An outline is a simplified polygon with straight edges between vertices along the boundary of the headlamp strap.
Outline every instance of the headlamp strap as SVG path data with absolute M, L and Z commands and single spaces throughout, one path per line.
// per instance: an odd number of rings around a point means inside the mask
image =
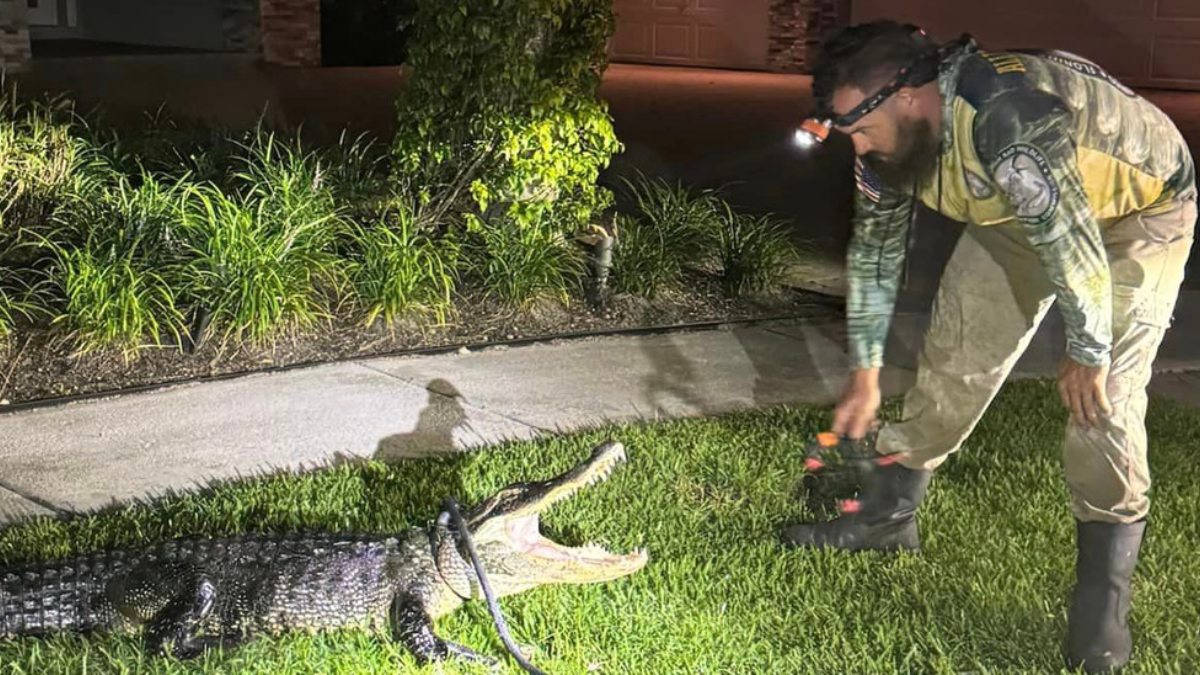
M 958 39 L 939 47 L 929 54 L 922 56 L 915 62 L 900 70 L 893 79 L 846 114 L 831 116 L 832 124 L 839 127 L 848 127 L 880 106 L 886 100 L 904 86 L 921 86 L 936 78 L 942 61 L 955 52 L 960 50 L 973 42 L 973 38 L 968 34 L 963 33 Z M 917 77 L 913 78 L 914 71 L 928 70 Z M 935 66 L 927 69 L 922 67 L 927 64 Z

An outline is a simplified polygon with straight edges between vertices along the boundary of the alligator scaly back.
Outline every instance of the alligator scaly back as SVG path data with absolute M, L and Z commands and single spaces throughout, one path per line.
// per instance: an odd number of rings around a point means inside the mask
M 353 626 L 376 627 L 385 623 L 389 603 L 399 580 L 390 578 L 402 543 L 395 537 L 348 534 L 300 533 L 283 535 L 245 535 L 226 538 L 180 538 L 137 550 L 102 553 L 0 573 L 0 635 L 11 637 L 59 632 L 130 632 L 145 626 L 152 645 L 186 655 L 190 650 L 178 624 L 185 624 L 190 636 L 208 636 L 211 640 L 230 645 L 255 634 L 277 634 L 288 629 L 315 631 Z M 423 531 L 412 530 L 418 542 L 428 541 Z

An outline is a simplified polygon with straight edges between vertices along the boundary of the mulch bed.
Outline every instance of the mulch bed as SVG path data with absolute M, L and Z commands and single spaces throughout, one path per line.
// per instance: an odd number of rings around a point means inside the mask
M 789 287 L 771 295 L 729 301 L 710 291 L 662 294 L 653 301 L 627 296 L 616 296 L 603 311 L 581 303 L 544 302 L 526 310 L 517 310 L 480 297 L 465 297 L 457 303 L 458 313 L 443 326 L 414 321 L 388 328 L 380 323 L 369 329 L 345 319 L 281 336 L 270 344 L 223 346 L 213 338 L 189 355 L 176 347 L 147 347 L 128 357 L 115 350 L 77 355 L 72 341 L 58 333 L 35 329 L 21 331 L 0 347 L 0 406 L 8 406 L 216 376 L 250 373 L 275 368 L 389 354 L 402 351 L 459 346 L 478 347 L 576 333 L 675 326 L 715 321 L 726 322 L 785 317 L 833 317 L 842 314 L 840 299 Z

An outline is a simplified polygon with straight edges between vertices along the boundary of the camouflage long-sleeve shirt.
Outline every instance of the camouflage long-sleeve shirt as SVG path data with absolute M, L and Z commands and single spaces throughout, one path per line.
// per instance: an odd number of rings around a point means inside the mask
M 1112 289 L 1101 229 L 1105 221 L 1140 211 L 1150 213 L 1169 208 L 1176 200 L 1196 199 L 1195 168 L 1185 141 L 1167 116 L 1092 63 L 1068 53 L 994 53 L 979 51 L 972 45 L 946 62 L 937 82 L 943 100 L 942 147 L 938 170 L 911 191 L 897 192 L 881 184 L 863 163 L 857 161 L 854 227 L 848 254 L 848 325 L 853 368 L 880 367 L 906 255 L 908 233 L 915 200 L 969 226 L 988 226 L 1017 220 L 1049 275 L 1067 326 L 1067 354 L 1084 365 L 1097 366 L 1109 360 L 1112 338 Z

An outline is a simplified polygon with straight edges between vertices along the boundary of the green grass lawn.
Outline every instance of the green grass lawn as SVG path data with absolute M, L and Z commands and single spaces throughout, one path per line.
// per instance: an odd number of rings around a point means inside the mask
M 111 510 L 71 522 L 35 521 L 0 531 L 0 566 L 182 534 L 306 528 L 393 531 L 432 517 L 449 492 L 468 504 L 510 481 L 547 478 L 585 458 L 593 443 L 610 436 L 626 443 L 630 461 L 605 482 L 556 507 L 543 518 L 543 532 L 565 544 L 596 540 L 618 552 L 646 545 L 652 560 L 638 575 L 602 586 L 544 588 L 505 600 L 504 609 L 517 643 L 535 646 L 530 659 L 549 674 L 932 673 L 1058 673 L 1074 556 L 1073 526 L 1058 452 L 1065 418 L 1051 383 L 1019 382 L 1004 391 L 961 454 L 940 469 L 920 518 L 925 550 L 920 556 L 786 551 L 775 542 L 777 529 L 795 518 L 814 517 L 799 492 L 801 446 L 827 422 L 827 409 L 785 409 L 603 430 L 534 442 L 515 443 L 453 459 L 413 461 L 399 466 L 341 466 L 314 474 L 269 478 L 219 486 L 210 492 Z M 1152 524 L 1135 587 L 1136 662 L 1129 673 L 1192 673 L 1200 671 L 1200 414 L 1156 399 L 1150 412 L 1151 460 L 1157 481 Z M 188 663 L 148 657 L 133 638 L 26 640 L 0 646 L 0 674 L 115 673 L 478 673 L 487 669 L 456 664 L 420 668 L 391 641 L 360 633 L 264 640 Z M 483 603 L 473 603 L 437 624 L 442 636 L 504 658 L 504 673 L 522 672 L 505 653 Z

